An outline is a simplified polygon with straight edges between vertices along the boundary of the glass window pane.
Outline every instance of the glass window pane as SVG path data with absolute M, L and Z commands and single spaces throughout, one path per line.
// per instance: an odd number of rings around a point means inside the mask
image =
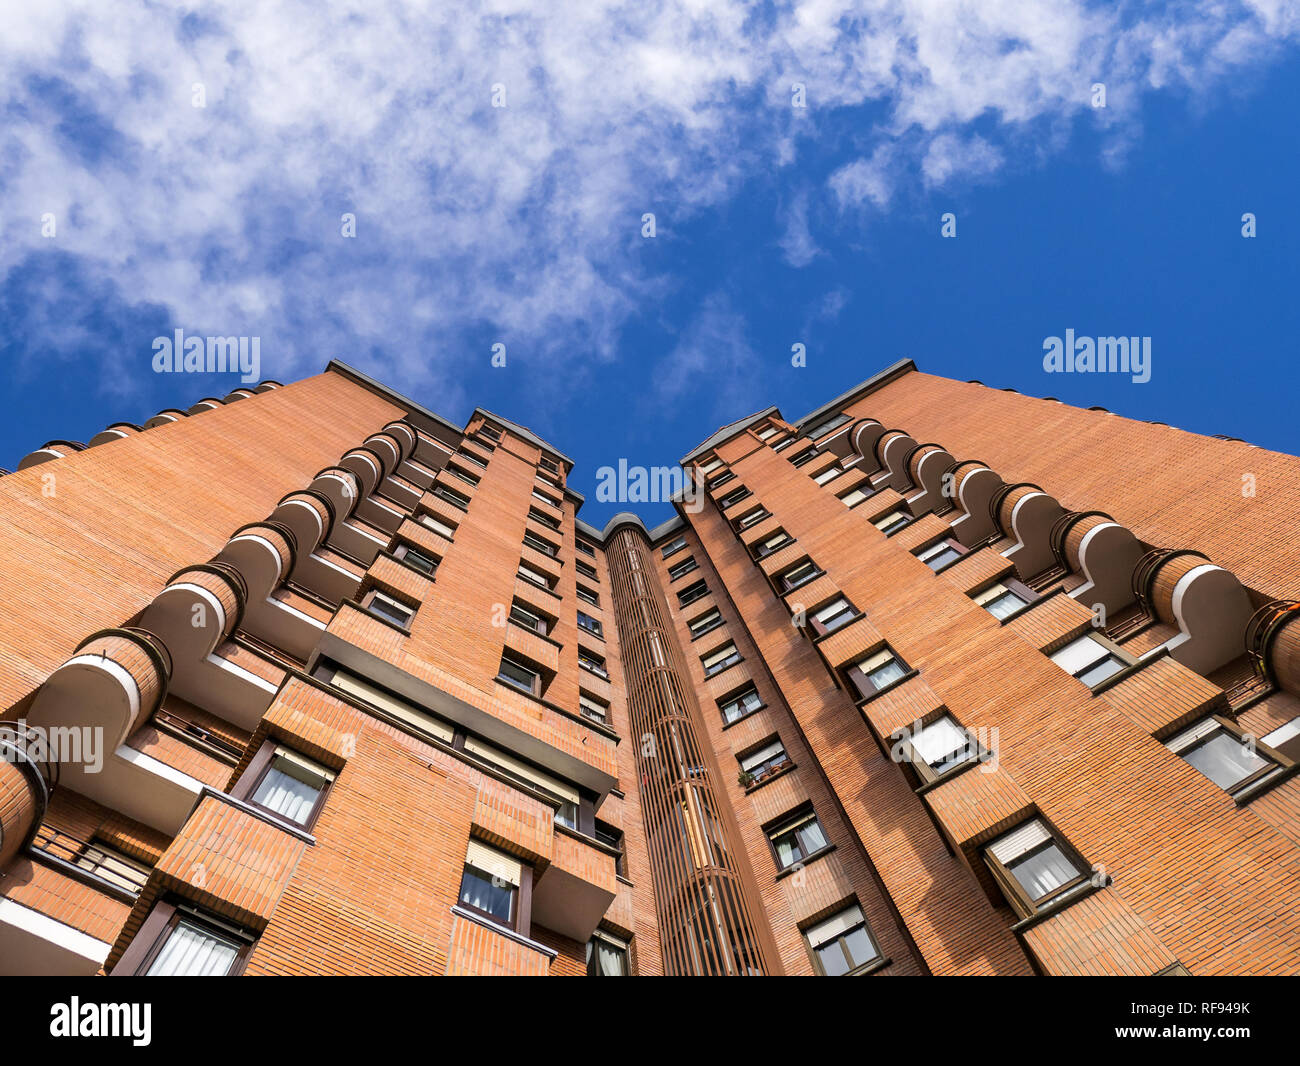
M 797 832 L 805 855 L 810 854 L 826 846 L 827 842 L 818 821 L 814 820 L 802 826 Z
M 900 662 L 896 659 L 891 659 L 890 661 L 872 671 L 867 675 L 869 679 L 876 688 L 880 688 L 902 677 L 905 672 Z
M 1004 619 L 1025 605 L 1026 601 L 1013 592 L 1008 591 L 986 604 L 986 608 L 995 618 Z
M 1125 664 L 1112 655 L 1108 656 L 1079 674 L 1078 679 L 1090 687 L 1094 687 L 1103 681 L 1124 669 Z
M 223 976 L 228 974 L 238 955 L 240 945 L 231 939 L 219 936 L 199 924 L 183 919 L 175 927 L 147 972 L 148 976 Z
M 851 968 L 843 949 L 840 940 L 836 939 L 816 949 L 816 953 L 825 971 L 827 976 L 840 976 L 846 974 Z
M 851 965 L 855 968 L 862 965 L 876 957 L 878 952 L 864 926 L 848 932 L 843 939 L 844 945 L 851 960 Z
M 319 781 L 308 780 L 309 771 L 277 755 L 252 796 L 252 802 L 299 824 L 305 825 L 324 785 Z
M 1269 764 L 1263 757 L 1251 751 L 1236 737 L 1225 731 L 1220 731 L 1201 744 L 1185 753 L 1184 758 L 1203 774 L 1224 789 L 1228 789 Z
M 1052 842 L 1041 848 L 1007 864 L 1007 868 L 1025 890 L 1031 900 L 1038 901 L 1080 874 L 1056 843 Z
M 464 872 L 460 895 L 460 903 L 486 913 L 505 924 L 510 924 L 514 894 L 514 887 L 498 878 L 494 879 L 490 874 L 467 866 Z

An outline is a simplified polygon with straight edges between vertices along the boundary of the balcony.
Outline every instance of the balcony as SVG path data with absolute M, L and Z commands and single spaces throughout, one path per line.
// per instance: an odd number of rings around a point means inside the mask
M 551 865 L 535 881 L 533 900 L 533 920 L 547 928 L 576 940 L 585 942 L 589 938 L 612 903 L 619 889 L 614 852 L 595 840 L 556 826 Z

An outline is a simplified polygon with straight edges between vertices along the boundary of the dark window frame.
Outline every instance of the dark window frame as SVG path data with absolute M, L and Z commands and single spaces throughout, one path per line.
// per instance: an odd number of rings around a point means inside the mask
M 890 644 L 884 643 L 867 652 L 844 670 L 845 675 L 854 690 L 858 692 L 861 699 L 871 699 L 906 681 L 917 673 Z M 892 657 L 902 669 L 901 675 L 881 685 L 876 685 L 867 673 L 860 668 L 859 663 L 885 650 L 889 651 Z M 882 664 L 876 671 L 888 664 Z
M 245 970 L 249 956 L 257 941 L 257 936 L 251 931 L 220 919 L 169 894 L 155 902 L 141 926 L 111 972 L 112 976 L 145 976 L 180 923 L 184 921 L 206 928 L 215 935 L 238 944 L 240 949 L 224 977 L 239 977 Z
M 407 633 L 411 632 L 411 625 L 418 611 L 418 606 L 412 606 L 396 598 L 392 594 L 380 589 L 372 587 L 364 593 L 360 605 L 367 613 Z M 380 597 L 388 604 L 392 604 L 407 612 L 405 619 L 399 620 L 392 617 L 375 608 L 376 597 Z
M 991 840 L 982 847 L 982 855 L 993 876 L 995 883 L 1013 909 L 1023 918 L 1032 918 L 1093 878 L 1092 867 L 1061 833 L 1040 814 L 1035 814 Z M 1039 821 L 1049 834 L 1049 839 L 1038 844 L 1019 855 L 1013 862 L 1019 862 L 1054 845 L 1074 868 L 1077 875 L 1036 899 L 1032 898 L 1011 869 L 995 856 L 990 849 L 1000 841 L 1033 821 Z

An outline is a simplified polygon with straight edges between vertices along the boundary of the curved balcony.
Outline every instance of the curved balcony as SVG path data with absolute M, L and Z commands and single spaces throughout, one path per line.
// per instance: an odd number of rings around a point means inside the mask
M 1002 478 L 980 460 L 965 460 L 957 463 L 946 472 L 952 476 L 955 506 L 962 512 L 951 524 L 952 532 L 963 546 L 970 548 L 983 543 L 998 532 L 991 505 L 993 497 L 1003 484 Z
M 191 416 L 223 406 L 223 401 L 215 397 L 207 397 L 199 401 L 190 407 L 186 413 Z
M 147 430 L 176 421 L 187 416 L 186 412 L 179 409 L 164 409 L 144 423 L 143 429 Z
M 1065 512 L 1058 501 L 1044 492 L 1039 486 L 1025 483 L 1004 486 L 995 492 L 990 502 L 990 508 L 999 529 L 1017 542 L 1003 555 L 1015 565 L 1019 578 L 1026 580 L 1053 568 L 1056 562 L 1051 535 L 1054 524 Z
M 57 781 L 58 764 L 47 758 L 39 761 L 35 756 L 34 746 L 38 739 L 34 732 L 11 722 L 0 723 L 0 870 L 33 839 L 44 817 L 52 791 Z
M 39 449 L 23 457 L 16 467 L 19 471 L 72 454 L 87 447 L 79 442 L 60 440 L 54 440 L 46 443 Z
M 873 473 L 880 468 L 880 463 L 875 451 L 876 444 L 885 431 L 883 425 L 874 419 L 866 418 L 854 425 L 849 434 L 854 450 L 861 459 L 857 467 L 867 474 Z
M 1166 643 L 1171 657 L 1204 677 L 1241 655 L 1244 649 L 1244 636 L 1253 612 L 1248 594 L 1235 575 L 1195 552 L 1173 552 L 1160 555 L 1153 565 L 1138 568 L 1143 574 L 1150 604 L 1158 619 L 1178 625 L 1180 633 Z
M 136 435 L 141 432 L 141 428 L 131 423 L 119 422 L 109 426 L 91 438 L 87 444 L 87 448 L 93 448 L 106 443 Z
M 1142 546 L 1131 531 L 1115 522 L 1108 514 L 1093 512 L 1071 512 L 1056 521 L 1052 531 L 1053 551 L 1064 571 L 1081 573 L 1086 581 L 1070 592 L 1071 597 L 1090 606 L 1102 603 L 1108 617 L 1116 617 L 1135 600 L 1131 579 L 1143 554 Z
M 178 697 L 203 708 L 244 729 L 254 729 L 275 691 L 275 686 L 223 657 L 217 650 L 241 624 L 250 597 L 242 571 L 220 557 L 214 562 L 188 568 L 177 573 L 141 615 L 140 625 L 158 637 L 170 651 L 174 661 L 171 689 Z M 251 541 L 238 546 L 237 558 L 252 557 L 258 551 L 269 554 L 267 548 Z M 274 565 L 268 557 L 264 570 Z
M 945 493 L 944 473 L 955 463 L 952 455 L 939 444 L 929 443 L 915 447 L 905 461 L 907 476 L 917 491 L 907 497 L 913 513 L 920 514 L 926 511 L 941 512 L 947 510 L 954 504 L 954 500 Z
M 375 491 L 386 475 L 381 456 L 371 448 L 363 446 L 349 450 L 339 461 L 339 466 L 351 472 L 357 480 L 361 498 L 367 497 Z
M 917 446 L 917 442 L 905 430 L 891 429 L 882 434 L 875 444 L 875 454 L 881 467 L 888 471 L 888 476 L 883 483 L 901 493 L 905 492 L 910 486 L 910 479 L 905 460 Z

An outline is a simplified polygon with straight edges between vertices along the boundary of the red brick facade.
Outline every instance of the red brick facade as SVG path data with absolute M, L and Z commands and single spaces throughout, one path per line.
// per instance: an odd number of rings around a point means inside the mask
M 683 461 L 703 496 L 653 532 L 629 514 L 600 532 L 581 521 L 568 458 L 524 428 L 479 410 L 462 429 L 337 363 L 288 387 L 271 383 L 28 459 L 0 482 L 0 575 L 7 605 L 0 633 L 0 969 L 14 973 L 172 973 L 199 963 L 179 949 L 201 943 L 217 973 L 292 974 L 1127 974 L 1292 974 L 1300 972 L 1300 751 L 1300 564 L 1282 546 L 1300 517 L 1300 461 L 1284 455 L 894 367 L 795 424 L 773 409 L 722 429 Z

